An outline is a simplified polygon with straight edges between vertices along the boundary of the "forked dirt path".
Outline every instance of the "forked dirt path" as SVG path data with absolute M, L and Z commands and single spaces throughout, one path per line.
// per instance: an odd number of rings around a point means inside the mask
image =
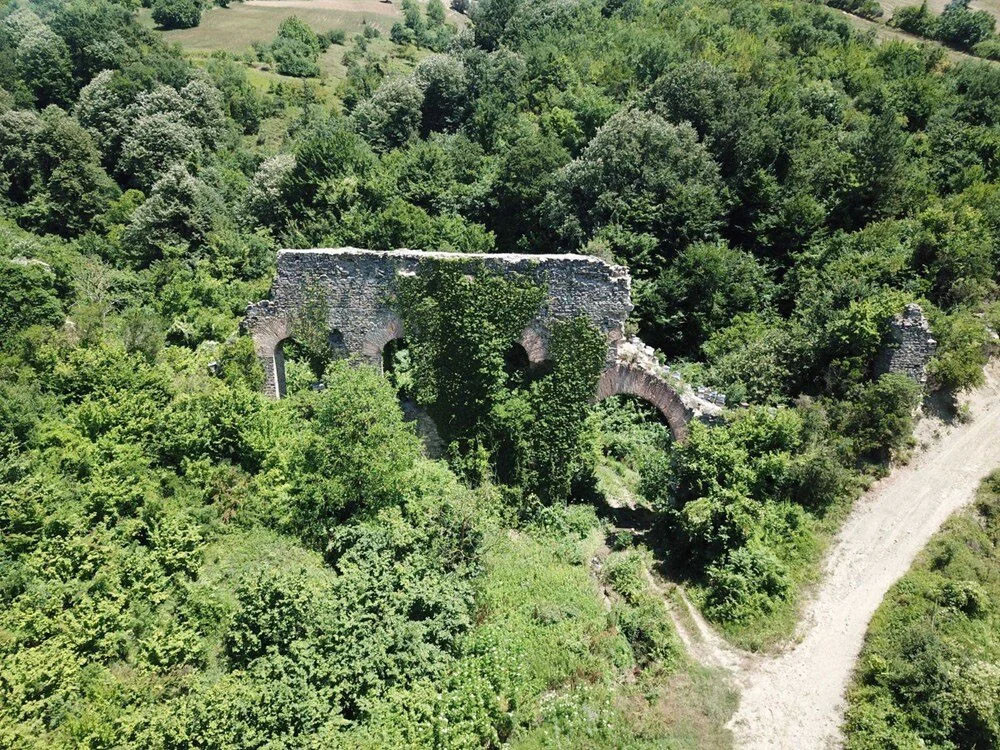
M 907 571 L 913 560 L 949 515 L 971 501 L 982 478 L 1000 465 L 1000 370 L 994 365 L 987 370 L 987 383 L 967 396 L 972 421 L 941 429 L 941 436 L 908 465 L 898 469 L 859 499 L 830 549 L 822 580 L 804 614 L 796 644 L 777 656 L 746 657 L 730 668 L 742 690 L 741 703 L 729 724 L 737 748 L 807 750 L 839 747 L 842 741 L 839 728 L 843 716 L 844 692 L 863 642 L 869 620 L 892 584 Z M 719 663 L 733 662 L 732 649 L 720 646 Z

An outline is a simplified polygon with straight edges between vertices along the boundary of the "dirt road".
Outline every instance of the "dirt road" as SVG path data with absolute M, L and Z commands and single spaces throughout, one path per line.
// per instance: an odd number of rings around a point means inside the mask
M 325 10 L 355 13 L 361 12 L 390 17 L 402 18 L 401 5 L 399 1 L 385 0 L 246 0 L 245 5 L 253 7 L 264 7 L 284 9 L 293 8 L 312 10 Z M 467 21 L 465 16 L 452 10 L 449 3 L 445 3 L 447 20 L 462 25 Z
M 730 724 L 737 748 L 808 750 L 841 746 L 839 728 L 843 712 L 843 696 L 870 619 L 889 587 L 908 570 L 914 558 L 949 515 L 971 500 L 981 479 L 1000 466 L 1000 380 L 996 367 L 989 369 L 987 383 L 967 398 L 973 421 L 942 429 L 941 437 L 906 466 L 895 471 L 860 498 L 831 548 L 822 581 L 801 623 L 798 644 L 778 656 L 745 659 L 733 672 L 742 689 L 741 703 Z
M 391 3 L 386 3 L 379 0 L 246 0 L 245 5 L 255 7 L 292 8 L 313 9 L 356 12 L 361 11 L 388 16 L 401 16 L 400 10 Z

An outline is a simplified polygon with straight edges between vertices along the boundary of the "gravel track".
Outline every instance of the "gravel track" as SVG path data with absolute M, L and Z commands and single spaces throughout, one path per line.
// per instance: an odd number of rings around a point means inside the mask
M 889 588 L 907 571 L 918 553 L 950 515 L 971 501 L 981 480 L 1000 465 L 1000 376 L 995 366 L 990 366 L 985 385 L 967 395 L 972 421 L 942 428 L 940 438 L 906 465 L 872 487 L 856 504 L 831 547 L 822 579 L 803 615 L 796 643 L 775 656 L 742 656 L 728 646 L 718 645 L 713 661 L 728 666 L 742 692 L 740 705 L 729 724 L 736 748 L 805 750 L 840 747 L 845 692 L 870 620 Z
M 821 750 L 841 747 L 844 696 L 870 620 L 889 588 L 909 569 L 915 557 L 950 515 L 972 501 L 982 479 L 1000 466 L 1000 361 L 987 367 L 985 385 L 963 396 L 970 420 L 948 425 L 935 418 L 923 418 L 914 433 L 924 446 L 906 466 L 899 467 L 859 498 L 830 546 L 821 578 L 804 608 L 795 637 L 784 650 L 774 654 L 749 653 L 730 645 L 714 631 L 678 586 L 676 599 L 668 594 L 674 585 L 654 574 L 648 574 L 651 585 L 661 595 L 687 653 L 699 663 L 729 675 L 741 692 L 740 705 L 728 724 L 735 747 L 751 750 Z M 627 495 L 608 499 L 613 509 L 636 509 L 636 499 Z

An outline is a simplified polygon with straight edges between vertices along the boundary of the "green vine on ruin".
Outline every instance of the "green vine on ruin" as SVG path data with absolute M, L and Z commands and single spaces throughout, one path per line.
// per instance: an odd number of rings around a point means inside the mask
M 414 397 L 429 410 L 449 448 L 450 462 L 472 481 L 480 481 L 487 473 L 548 503 L 568 496 L 572 480 L 584 467 L 585 424 L 604 359 L 606 345 L 600 333 L 585 319 L 560 322 L 551 327 L 550 361 L 523 381 L 510 380 L 505 359 L 546 298 L 547 288 L 522 276 L 505 276 L 489 273 L 480 262 L 441 260 L 419 275 L 401 279 L 395 305 L 405 327 L 413 371 Z

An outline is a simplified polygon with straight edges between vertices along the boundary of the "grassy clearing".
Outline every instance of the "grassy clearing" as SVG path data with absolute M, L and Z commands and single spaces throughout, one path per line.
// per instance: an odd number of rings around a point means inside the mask
M 890 747 L 997 747 L 1000 743 L 1000 470 L 983 481 L 974 505 L 954 515 L 920 554 L 909 572 L 890 590 L 872 620 L 851 689 L 845 730 L 849 748 L 862 749 Z
M 516 729 L 508 744 L 519 750 L 550 748 L 708 748 L 730 747 L 730 738 L 723 726 L 735 707 L 736 694 L 718 674 L 701 669 L 681 658 L 672 666 L 654 662 L 640 668 L 631 644 L 617 624 L 613 611 L 624 603 L 615 593 L 611 611 L 607 608 L 589 563 L 606 554 L 604 532 L 588 509 L 577 507 L 568 509 L 569 529 L 562 532 L 501 532 L 490 546 L 480 596 L 480 623 L 471 637 L 494 646 L 521 666 L 518 681 L 522 695 L 515 701 Z M 661 601 L 656 602 L 665 619 Z
M 395 44 L 388 39 L 388 30 L 400 15 L 394 6 L 371 0 L 261 0 L 276 3 L 272 5 L 233 4 L 228 8 L 213 8 L 205 13 L 201 26 L 191 29 L 158 32 L 168 42 L 180 45 L 186 57 L 197 65 L 205 65 L 213 54 L 221 51 L 244 61 L 250 82 L 263 92 L 277 85 L 298 89 L 309 86 L 317 100 L 337 107 L 341 83 L 348 77 L 344 58 L 351 44 L 351 35 L 360 32 L 365 22 L 382 30 L 382 36 L 367 40 L 369 54 L 383 58 L 387 75 L 408 73 L 424 57 L 431 54 L 429 50 Z M 346 44 L 332 44 L 319 58 L 320 77 L 303 79 L 280 74 L 269 65 L 257 61 L 250 43 L 273 41 L 281 21 L 293 15 L 303 18 L 318 33 L 343 28 L 349 35 Z M 154 26 L 148 9 L 140 9 L 140 17 L 149 28 Z M 287 113 L 272 124 L 284 134 L 288 119 Z M 260 142 L 261 146 L 272 141 L 279 146 L 281 141 L 265 136 Z M 378 13 L 373 16 L 367 9 L 374 5 Z M 366 10 L 351 10 L 352 6 Z
M 306 22 L 318 33 L 339 29 L 351 33 L 360 32 L 366 23 L 375 26 L 387 34 L 393 23 L 402 18 L 397 6 L 373 0 L 351 0 L 356 9 L 329 8 L 316 1 L 317 8 L 308 7 L 309 3 L 289 3 L 285 6 L 277 5 L 264 6 L 247 3 L 233 3 L 227 8 L 214 7 L 204 12 L 200 25 L 194 28 L 165 31 L 160 33 L 166 42 L 180 44 L 185 50 L 209 52 L 219 50 L 235 53 L 247 51 L 253 41 L 267 42 L 273 39 L 281 22 L 294 15 Z M 143 9 L 140 16 L 148 26 L 154 27 L 149 10 Z
M 267 42 L 273 39 L 281 22 L 292 16 L 296 16 L 308 24 L 318 33 L 342 28 L 348 34 L 361 32 L 366 24 L 375 27 L 386 36 L 394 23 L 402 19 L 400 4 L 378 0 L 248 0 L 244 2 L 232 2 L 228 8 L 212 7 L 203 13 L 201 23 L 195 28 L 160 31 L 165 42 L 179 44 L 187 51 L 210 52 L 220 50 L 238 54 L 248 50 L 253 41 Z M 466 17 L 449 10 L 446 20 L 460 28 L 468 22 Z M 150 9 L 139 10 L 140 21 L 149 28 L 155 28 Z

